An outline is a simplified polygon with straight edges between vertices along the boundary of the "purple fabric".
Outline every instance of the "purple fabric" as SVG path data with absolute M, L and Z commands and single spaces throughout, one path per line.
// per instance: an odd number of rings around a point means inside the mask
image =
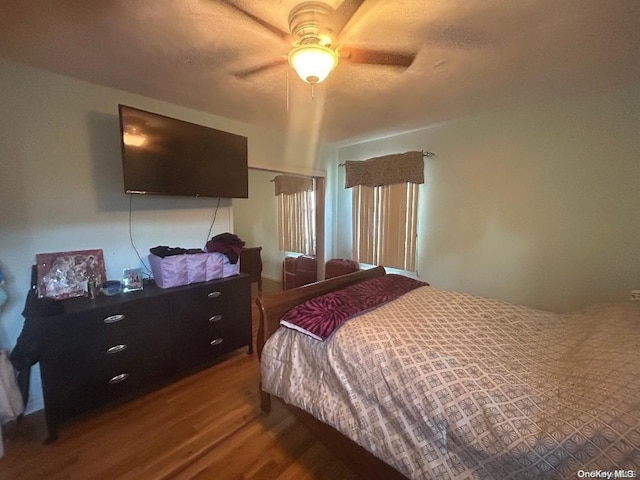
M 344 288 L 309 300 L 294 307 L 283 316 L 280 323 L 284 326 L 298 330 L 319 340 L 324 340 L 334 331 L 347 320 L 359 314 L 388 302 L 416 288 L 429 285 L 427 283 L 392 273 L 356 284 Z

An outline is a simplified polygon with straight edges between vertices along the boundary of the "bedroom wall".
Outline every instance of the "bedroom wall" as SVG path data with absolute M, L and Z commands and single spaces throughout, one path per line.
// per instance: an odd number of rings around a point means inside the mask
M 640 84 L 590 96 L 579 96 L 502 110 L 479 116 L 449 122 L 400 135 L 339 147 L 337 163 L 410 150 L 432 150 L 438 157 L 425 160 L 425 180 L 420 196 L 417 264 L 419 276 L 437 287 L 457 290 L 554 311 L 565 311 L 596 302 L 628 300 L 631 288 L 640 288 L 640 162 L 637 157 L 640 150 Z M 343 189 L 344 169 L 333 166 L 329 169 L 336 174 L 334 243 L 337 256 L 351 257 L 351 193 Z
M 206 240 L 217 199 L 150 196 L 129 196 L 123 193 L 117 105 L 121 103 L 243 135 L 249 137 L 249 164 L 288 164 L 308 167 L 315 162 L 315 146 L 306 140 L 144 97 L 79 81 L 17 64 L 0 61 L 0 201 L 0 267 L 6 278 L 9 299 L 0 312 L 0 348 L 12 349 L 24 323 L 21 314 L 30 281 L 30 267 L 34 262 L 36 253 L 96 248 L 103 248 L 108 278 L 120 278 L 123 268 L 142 266 L 129 240 L 129 202 L 132 201 L 132 235 L 139 252 L 145 258 L 149 248 L 156 245 L 201 247 Z M 222 199 L 211 235 L 233 230 L 235 221 L 248 221 L 233 215 L 232 200 Z M 27 411 L 42 408 L 42 395 L 37 366 L 33 370 L 30 400 Z
M 234 219 L 234 225 L 236 234 L 245 241 L 247 246 L 262 246 L 261 256 L 263 265 L 263 276 L 277 281 L 281 281 L 281 269 L 284 253 L 279 251 L 278 244 L 277 217 L 277 203 L 274 194 L 274 184 L 269 181 L 277 174 L 269 171 L 249 169 L 249 199 L 233 199 Z M 261 215 L 255 215 L 251 213 L 259 211 Z

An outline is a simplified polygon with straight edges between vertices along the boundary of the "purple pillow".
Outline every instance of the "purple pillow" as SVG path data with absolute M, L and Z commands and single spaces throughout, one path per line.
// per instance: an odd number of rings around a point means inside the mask
M 416 288 L 429 285 L 424 282 L 400 275 L 389 274 L 367 280 L 321 296 L 316 297 L 294 307 L 283 316 L 280 322 L 283 326 L 297 330 L 321 341 L 325 340 L 328 336 L 347 320 L 357 315 L 388 302 Z

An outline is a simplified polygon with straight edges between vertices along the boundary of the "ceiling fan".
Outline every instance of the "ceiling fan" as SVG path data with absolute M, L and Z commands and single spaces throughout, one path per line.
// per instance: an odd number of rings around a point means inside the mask
M 288 55 L 236 73 L 236 77 L 245 78 L 276 67 L 289 63 L 302 80 L 313 85 L 322 82 L 340 62 L 389 66 L 400 68 L 408 68 L 414 61 L 416 54 L 407 52 L 373 50 L 339 44 L 339 37 L 343 29 L 366 0 L 346 0 L 335 10 L 325 3 L 318 1 L 306 1 L 293 8 L 289 14 L 288 20 L 290 32 L 286 32 L 239 6 L 231 0 L 222 0 L 222 2 L 276 35 L 291 45 Z

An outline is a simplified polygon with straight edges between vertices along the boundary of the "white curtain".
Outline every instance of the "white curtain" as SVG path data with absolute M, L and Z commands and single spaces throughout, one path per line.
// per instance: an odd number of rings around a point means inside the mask
M 360 185 L 353 186 L 353 234 L 354 260 L 363 263 L 386 266 L 415 272 L 417 210 L 419 185 L 412 183 L 399 183 L 401 184 L 385 185 L 372 187 Z
M 315 229 L 315 190 L 306 190 L 288 194 L 282 193 L 277 196 L 278 206 L 278 217 L 279 249 L 282 251 L 293 252 L 309 255 L 315 255 L 316 232 Z

